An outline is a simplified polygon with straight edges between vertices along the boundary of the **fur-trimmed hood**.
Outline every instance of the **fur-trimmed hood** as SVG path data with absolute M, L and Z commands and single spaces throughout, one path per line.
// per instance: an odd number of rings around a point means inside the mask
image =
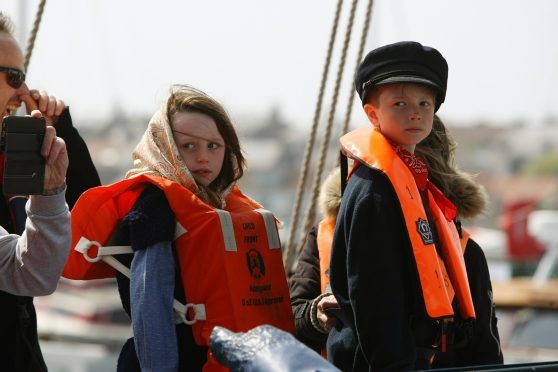
M 322 185 L 318 201 L 321 213 L 325 217 L 331 217 L 336 218 L 338 213 L 341 202 L 341 192 L 340 171 L 340 167 L 335 167 L 326 178 Z
M 457 170 L 457 175 L 453 180 L 451 184 L 451 193 L 448 197 L 454 204 L 458 211 L 458 216 L 464 219 L 472 219 L 485 212 L 488 202 L 488 197 L 485 188 L 476 182 L 473 176 L 463 171 Z
M 476 182 L 473 176 L 457 169 L 456 174 L 452 181 L 451 188 L 452 191 L 448 197 L 457 208 L 459 217 L 465 219 L 472 219 L 485 212 L 488 202 L 487 194 L 484 187 Z M 325 217 L 336 217 L 338 212 L 341 201 L 340 168 L 336 167 L 328 175 L 322 185 L 319 197 L 319 205 L 321 213 Z

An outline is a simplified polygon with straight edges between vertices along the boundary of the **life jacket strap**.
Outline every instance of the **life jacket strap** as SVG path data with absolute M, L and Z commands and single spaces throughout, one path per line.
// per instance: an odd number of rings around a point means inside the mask
M 175 299 L 173 302 L 173 307 L 175 311 L 177 317 L 176 322 L 177 324 L 181 322 L 186 323 L 184 324 L 190 325 L 194 324 L 200 320 L 206 320 L 206 312 L 204 304 L 194 304 L 190 303 L 185 305 L 181 303 Z M 190 309 L 193 311 L 194 315 L 193 319 L 188 319 L 188 310 Z
M 87 261 L 94 263 L 102 261 L 127 277 L 130 278 L 130 269 L 113 257 L 113 255 L 126 254 L 133 254 L 133 249 L 129 246 L 109 246 L 105 247 L 96 241 L 91 241 L 84 237 L 81 237 L 74 249 L 82 254 Z M 177 323 L 183 322 L 188 325 L 191 325 L 200 320 L 206 320 L 205 304 L 195 304 L 189 303 L 185 305 L 174 298 L 173 305 L 176 315 Z M 91 257 L 88 253 L 91 248 L 97 248 L 97 254 L 95 257 Z M 193 311 L 194 315 L 192 319 L 188 319 L 188 312 L 189 308 Z
M 432 348 L 438 352 L 445 353 L 448 351 L 448 348 L 455 349 L 455 338 L 456 328 L 458 325 L 454 317 L 447 317 L 437 321 L 439 328 L 438 334 L 435 341 L 432 345 Z
M 416 358 L 422 362 L 422 364 L 427 365 L 425 366 L 431 367 L 436 357 L 437 351 L 437 349 L 426 347 L 416 347 Z
M 91 241 L 85 237 L 81 237 L 74 249 L 83 254 L 85 260 L 92 263 L 96 263 L 102 261 L 109 265 L 129 278 L 130 276 L 130 269 L 114 258 L 112 255 L 119 254 L 133 253 L 131 246 L 119 246 L 103 247 L 98 241 Z M 97 250 L 96 256 L 93 257 L 89 255 L 89 251 L 92 247 Z
M 120 254 L 128 254 L 133 253 L 131 246 L 117 246 L 103 247 L 99 242 L 95 241 L 91 241 L 84 237 L 81 237 L 74 249 L 79 252 L 83 254 L 85 259 L 89 262 L 94 263 L 101 261 L 105 256 L 110 256 Z M 89 256 L 89 250 L 93 247 L 97 247 L 97 252 L 95 257 Z
M 346 155 L 345 155 L 343 151 L 340 151 L 339 166 L 340 164 L 340 174 L 341 196 L 343 195 L 347 184 L 348 166 L 348 159 Z

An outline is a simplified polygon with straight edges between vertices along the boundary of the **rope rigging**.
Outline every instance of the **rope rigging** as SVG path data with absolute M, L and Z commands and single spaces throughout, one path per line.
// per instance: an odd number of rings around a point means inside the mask
M 329 146 L 331 141 L 331 133 L 335 116 L 341 83 L 343 76 L 347 53 L 351 38 L 356 7 L 358 0 L 353 0 L 352 3 L 340 60 L 335 83 L 334 91 L 324 135 L 320 150 L 320 155 L 318 159 L 318 164 L 312 185 L 310 203 L 306 213 L 303 225 L 302 236 L 297 247 L 301 246 L 307 233 L 315 223 L 316 207 L 321 184 L 321 180 Z M 301 249 L 297 249 L 297 255 L 299 250 Z
M 294 244 L 303 191 L 307 176 L 311 155 L 315 141 L 317 124 L 319 117 L 314 116 L 314 121 L 307 145 L 298 185 L 288 243 L 284 256 L 285 267 L 288 272 L 293 272 L 298 255 L 308 232 L 315 223 L 316 215 L 315 211 L 320 189 L 323 171 L 327 157 L 327 153 L 331 140 L 331 135 L 341 83 L 343 75 L 347 53 L 350 42 L 358 0 L 353 0 L 351 7 L 336 79 L 333 96 L 323 140 L 320 149 L 320 155 L 316 172 L 311 189 L 311 197 L 298 244 Z M 358 51 L 357 68 L 362 56 L 370 23 L 371 11 L 373 4 L 373 0 L 369 0 L 366 10 L 365 19 Z M 351 83 L 351 93 L 347 105 L 346 116 L 343 128 L 343 133 L 347 132 L 350 117 L 352 102 L 354 98 L 354 90 Z M 325 85 L 327 71 L 324 69 L 316 113 L 321 107 L 323 93 L 322 89 Z M 328 57 L 326 64 L 330 63 L 330 49 L 333 45 L 336 32 L 332 32 L 328 50 Z M 338 19 L 338 14 L 342 5 L 339 1 L 334 26 L 337 27 Z
M 298 224 L 304 187 L 307 179 L 309 166 L 315 141 L 317 129 L 319 122 L 325 88 L 327 81 L 333 48 L 335 42 L 337 31 L 343 0 L 338 0 L 334 19 L 330 35 L 326 59 L 323 69 L 321 83 L 318 96 L 318 99 L 315 110 L 310 135 L 306 145 L 303 162 L 299 177 L 295 199 L 295 204 L 293 210 L 293 214 L 291 218 L 291 228 L 286 249 L 283 256 L 286 268 L 291 266 L 287 264 L 294 261 L 296 252 L 293 248 L 294 244 L 295 235 Z
M 27 72 L 28 66 L 30 61 L 36 38 L 39 28 L 46 3 L 46 0 L 40 0 L 31 32 L 29 37 L 27 43 L 25 54 L 24 71 Z
M 304 188 L 308 180 L 312 155 L 316 139 L 331 62 L 335 42 L 343 5 L 343 0 L 338 0 L 329 39 L 327 52 L 322 73 L 320 86 L 311 129 L 306 146 L 295 197 L 295 201 L 291 218 L 291 227 L 285 251 L 283 257 L 287 271 L 293 269 L 301 247 L 306 235 L 316 220 L 316 207 L 323 173 L 331 140 L 331 136 L 346 59 L 352 33 L 358 0 L 353 0 L 351 6 L 335 83 L 334 91 L 324 135 L 324 139 L 319 150 L 318 164 L 311 188 L 311 195 L 298 242 L 296 236 L 304 194 Z M 33 25 L 26 46 L 24 68 L 27 72 L 47 0 L 40 0 L 38 6 Z M 368 0 L 357 58 L 357 67 L 362 57 L 370 24 L 371 12 L 374 0 Z M 350 92 L 346 107 L 346 114 L 342 129 L 343 134 L 347 132 L 351 115 L 351 108 L 354 97 L 354 90 L 351 83 Z

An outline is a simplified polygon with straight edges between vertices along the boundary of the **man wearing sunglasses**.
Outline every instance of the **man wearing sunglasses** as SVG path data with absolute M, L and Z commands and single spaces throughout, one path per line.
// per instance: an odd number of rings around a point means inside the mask
M 72 206 L 82 192 L 91 187 L 99 185 L 100 181 L 84 141 L 72 125 L 69 112 L 64 103 L 43 91 L 30 90 L 25 83 L 24 60 L 22 52 L 12 34 L 11 20 L 0 12 L 0 113 L 2 117 L 13 113 L 23 102 L 30 116 L 45 117 L 47 125 L 41 152 L 46 159 L 45 190 L 43 195 L 5 197 L 0 194 L 0 370 L 13 371 L 46 371 L 37 336 L 36 316 L 32 296 L 48 295 L 54 291 L 67 257 L 70 245 L 71 229 L 68 205 Z M 4 162 L 0 162 L 0 181 Z

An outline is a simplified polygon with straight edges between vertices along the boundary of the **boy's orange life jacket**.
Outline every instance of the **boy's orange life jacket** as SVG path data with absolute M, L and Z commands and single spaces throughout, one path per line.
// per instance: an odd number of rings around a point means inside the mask
M 336 220 L 330 217 L 321 220 L 318 226 L 317 239 L 317 245 L 320 268 L 320 277 L 321 293 L 331 292 L 329 285 L 330 281 L 329 272 L 331 254 L 331 250 Z M 463 255 L 465 252 L 470 235 L 465 229 L 461 229 L 461 236 L 460 243 Z
M 84 256 L 95 257 L 96 244 L 102 246 L 106 244 L 122 220 L 132 208 L 136 200 L 148 184 L 153 184 L 163 190 L 177 221 L 174 246 L 177 253 L 185 295 L 188 302 L 187 324 L 191 324 L 195 341 L 199 345 L 209 345 L 209 338 L 214 326 L 218 325 L 236 332 L 245 331 L 263 324 L 269 324 L 293 334 L 294 326 L 287 283 L 283 266 L 281 247 L 274 216 L 259 205 L 242 194 L 236 186 L 226 201 L 226 210 L 216 209 L 205 203 L 190 191 L 177 183 L 158 177 L 142 175 L 110 185 L 90 189 L 81 196 L 72 211 L 72 249 L 62 276 L 71 279 L 95 279 L 115 277 L 115 270 L 103 262 L 91 263 Z M 83 254 L 76 250 L 84 241 L 91 242 Z
M 452 220 L 448 221 L 436 203 L 431 192 L 427 190 L 427 202 L 431 217 L 435 225 L 443 257 L 443 261 L 438 255 L 420 194 L 413 176 L 405 164 L 395 152 L 385 137 L 371 126 L 365 126 L 349 133 L 341 138 L 342 150 L 350 157 L 361 163 L 379 170 L 386 174 L 394 188 L 400 203 L 418 271 L 424 301 L 428 315 L 432 318 L 452 317 L 454 313 L 451 304 L 455 289 L 462 320 L 476 317 L 468 283 L 467 274 L 460 245 L 460 239 L 455 224 Z

